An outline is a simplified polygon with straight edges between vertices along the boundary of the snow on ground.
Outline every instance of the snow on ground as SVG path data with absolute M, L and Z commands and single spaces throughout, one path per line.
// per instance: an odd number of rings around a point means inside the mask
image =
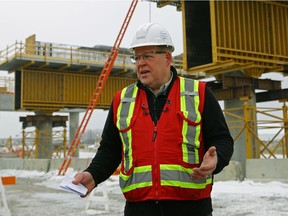
M 86 198 L 80 198 L 79 196 L 60 189 L 59 185 L 64 177 L 58 175 L 58 171 L 45 173 L 36 171 L 13 170 L 0 170 L 0 176 L 16 175 L 16 185 L 5 186 L 5 192 L 8 205 L 13 216 L 24 216 L 39 215 L 44 216 L 57 215 L 74 216 L 95 215 L 114 216 L 123 215 L 123 210 L 125 201 L 118 185 L 118 176 L 113 176 L 99 186 L 95 191 L 95 197 L 101 198 L 96 202 L 92 202 L 89 208 L 85 209 L 90 202 L 91 196 Z M 212 194 L 213 206 L 214 210 L 213 215 L 216 216 L 259 216 L 288 216 L 288 182 L 272 181 L 263 183 L 249 180 L 244 181 L 231 181 L 215 182 Z M 103 195 L 107 190 L 109 201 L 105 202 Z M 77 174 L 73 170 L 69 169 L 67 175 L 73 175 Z M 104 204 L 108 204 L 109 210 L 108 212 Z
M 246 180 L 241 182 L 235 181 L 216 182 L 212 194 L 213 205 L 214 211 L 214 215 L 217 216 L 227 215 L 240 216 L 252 215 L 255 216 L 288 216 L 288 184 L 275 181 L 265 182 L 267 183 L 255 182 L 250 180 Z

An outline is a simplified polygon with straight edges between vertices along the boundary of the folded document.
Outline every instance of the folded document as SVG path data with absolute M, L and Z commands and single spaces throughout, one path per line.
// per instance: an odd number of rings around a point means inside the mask
M 75 193 L 79 195 L 84 195 L 86 194 L 88 189 L 80 183 L 81 184 L 77 184 L 77 185 L 72 183 L 72 182 L 74 179 L 73 177 L 69 176 L 65 176 L 65 177 L 61 183 L 60 182 L 60 187 L 70 192 Z

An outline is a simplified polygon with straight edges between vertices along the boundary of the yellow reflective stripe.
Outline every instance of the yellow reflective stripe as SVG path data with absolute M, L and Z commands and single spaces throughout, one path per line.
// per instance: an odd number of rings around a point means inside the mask
M 164 186 L 171 186 L 184 188 L 193 189 L 202 189 L 206 188 L 207 184 L 211 184 L 212 183 L 212 179 L 210 178 L 205 180 L 207 181 L 204 183 L 200 183 L 184 182 L 179 181 L 165 180 L 161 180 L 161 185 Z
M 188 188 L 201 189 L 205 188 L 207 184 L 211 184 L 212 183 L 212 179 L 210 176 L 208 179 L 204 180 L 194 180 L 191 178 L 192 168 L 186 168 L 180 165 L 176 164 L 177 165 L 171 164 L 161 164 L 160 166 L 161 180 L 161 185 L 164 186 L 172 186 L 184 188 Z
M 188 119 L 198 124 L 201 120 L 201 114 L 198 109 L 200 104 L 199 94 L 198 90 L 199 86 L 199 81 L 195 80 L 191 80 L 180 77 L 180 106 L 183 116 Z M 200 145 L 199 139 L 201 127 L 200 125 L 194 126 L 189 126 L 189 123 L 183 119 L 182 132 L 182 136 L 183 140 L 182 147 L 183 157 L 183 161 L 187 163 L 199 163 L 198 149 Z
M 120 171 L 120 185 L 122 192 L 128 192 L 135 189 L 140 188 L 151 186 L 152 186 L 152 175 L 151 171 L 152 169 L 151 165 L 146 165 L 148 166 L 135 167 L 132 174 L 128 176 L 127 175 L 123 175 Z
M 134 173 L 147 172 L 151 171 L 149 172 L 151 172 L 152 170 L 152 166 L 150 165 L 145 165 L 147 166 L 135 167 L 134 169 Z
M 178 170 L 189 173 L 192 173 L 192 168 L 186 168 L 180 165 L 176 164 L 160 164 L 160 170 Z
M 121 188 L 121 189 L 123 193 L 131 191 L 136 189 L 141 188 L 152 186 L 152 181 L 150 182 L 145 182 L 134 184 L 131 185 L 124 188 Z
M 151 172 L 152 168 L 151 165 L 145 165 L 147 166 L 136 167 L 134 168 L 133 173 L 149 172 Z M 120 173 L 121 178 L 126 181 L 127 180 L 131 177 L 130 176 L 124 175 Z
M 199 108 L 200 104 L 200 100 L 199 96 L 194 98 L 195 104 L 195 110 L 197 114 L 196 122 L 200 122 L 201 120 L 201 115 L 198 108 Z M 201 127 L 202 126 L 198 125 L 196 127 L 195 144 L 197 148 L 199 148 L 200 144 L 200 143 L 199 139 L 198 139 L 200 135 Z M 194 90 L 198 92 L 199 86 L 199 81 L 197 81 L 194 85 Z M 198 156 L 198 160 L 196 157 L 196 163 L 200 162 L 199 161 L 198 149 L 196 155 L 196 148 L 195 150 L 195 155 Z
M 132 117 L 133 117 L 133 113 L 135 105 L 135 101 L 137 100 L 134 100 L 134 101 L 130 103 L 128 114 L 128 116 L 126 120 L 126 123 L 127 127 L 130 126 Z M 136 98 L 136 97 L 138 90 L 137 86 L 135 84 L 134 86 L 132 96 L 132 98 Z
M 184 107 L 186 111 L 186 104 L 185 95 L 181 95 L 182 92 L 185 92 L 185 79 L 182 77 L 180 77 L 180 106 L 182 111 Z M 184 116 L 187 118 L 188 116 L 188 114 Z
M 117 120 L 116 125 L 119 130 L 122 130 L 130 126 L 131 120 L 132 116 L 133 118 L 133 113 L 135 105 L 136 98 L 138 90 L 136 84 L 133 84 L 123 89 L 120 96 L 120 103 L 118 108 L 117 109 Z M 122 120 L 124 119 L 125 121 Z
M 117 120 L 116 125 L 118 129 L 121 129 L 120 120 L 121 119 L 120 116 L 122 108 L 122 103 L 120 102 L 119 106 L 117 109 Z M 122 98 L 124 98 L 124 96 L 127 90 L 127 87 L 125 87 L 122 91 L 121 93 L 120 100 L 121 101 Z
M 195 163 L 198 164 L 199 164 L 199 160 L 200 162 L 199 157 L 199 153 L 198 148 L 194 148 L 195 154 Z M 198 145 L 197 147 L 199 147 Z
M 125 169 L 128 173 L 128 171 L 133 165 L 132 160 L 133 162 L 132 152 L 133 152 L 131 140 L 132 140 L 131 135 L 131 130 L 129 130 L 125 133 L 126 135 L 126 141 L 124 145 L 122 146 L 125 146 L 125 150 L 126 152 L 128 148 L 128 153 L 126 157 L 123 157 L 124 159 L 123 163 L 124 162 Z
M 181 77 L 180 78 L 180 106 L 182 111 L 184 107 L 185 108 L 186 108 L 186 104 L 185 95 L 181 95 L 181 92 L 185 92 L 185 79 Z M 182 130 L 183 143 L 188 143 L 187 137 L 184 135 L 187 134 L 188 127 L 188 123 L 187 121 L 183 121 Z M 182 144 L 183 160 L 184 162 L 188 162 L 188 151 L 187 146 Z M 188 113 L 187 112 L 183 112 L 183 114 L 186 118 L 188 117 Z
M 121 93 L 119 106 L 117 110 L 117 120 L 116 124 L 118 129 L 120 130 L 124 130 L 124 129 L 129 127 L 131 123 L 131 120 L 133 116 L 133 113 L 138 89 L 135 83 L 125 88 L 124 88 Z M 132 152 L 132 134 L 131 130 L 127 130 L 126 132 L 122 132 L 120 133 L 120 137 L 122 141 L 124 155 L 123 160 L 124 169 L 127 173 L 130 168 L 131 168 L 133 163 Z
M 132 131 L 130 130 L 129 129 L 126 133 L 126 144 L 124 146 L 129 149 L 128 152 L 129 164 L 126 160 L 126 164 L 124 161 L 125 167 L 126 165 L 125 170 L 129 171 L 128 170 L 132 167 L 132 160 L 133 162 L 132 154 L 133 150 L 132 149 Z M 135 99 L 134 101 L 130 103 L 128 114 L 128 118 L 127 116 L 126 123 L 127 127 L 130 126 L 133 113 L 135 105 Z M 138 89 L 136 85 L 134 85 L 132 96 L 132 98 L 136 98 L 137 92 Z M 124 159 L 125 161 L 125 156 Z M 127 150 L 126 148 L 125 150 Z M 127 166 L 128 165 L 128 168 Z
M 201 120 L 201 115 L 199 111 L 200 101 L 200 100 L 199 96 L 195 97 L 194 96 L 195 105 L 196 117 L 196 121 L 194 122 L 200 122 Z M 198 125 L 196 126 L 195 143 L 196 147 L 199 148 L 200 144 L 199 139 L 198 139 L 200 135 L 201 128 L 200 125 Z M 199 81 L 195 81 L 197 82 L 194 82 L 194 91 L 197 91 L 198 93 L 199 85 Z M 199 156 L 197 151 L 197 155 L 195 151 L 195 155 Z M 199 159 L 198 157 L 197 164 L 199 160 Z M 196 149 L 195 150 L 196 152 Z
M 198 107 L 199 109 L 200 102 L 198 88 L 199 90 L 199 81 L 195 80 L 194 83 L 194 91 L 197 92 L 198 92 L 198 96 L 196 97 L 194 97 L 195 106 L 194 110 L 195 109 L 196 114 L 196 118 L 195 122 L 200 122 L 201 118 L 200 113 Z
M 188 127 L 188 123 L 187 121 L 183 121 L 182 132 L 183 142 L 182 147 L 183 157 L 183 161 L 188 163 L 189 158 L 188 157 L 189 153 L 188 155 L 188 148 L 186 144 L 184 143 L 188 143 L 187 136 L 184 135 L 187 134 Z

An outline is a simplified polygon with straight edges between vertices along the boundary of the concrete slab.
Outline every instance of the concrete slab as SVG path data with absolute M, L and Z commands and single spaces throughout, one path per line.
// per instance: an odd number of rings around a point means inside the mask
M 214 176 L 214 180 L 216 181 L 220 181 L 237 180 L 243 180 L 243 175 L 240 162 L 236 161 L 230 161 L 229 165 L 224 168 L 220 173 Z
M 83 159 L 79 158 L 81 159 L 75 160 L 76 164 L 75 162 L 75 167 L 72 167 L 77 171 L 82 171 L 88 167 L 92 160 L 92 158 L 81 158 Z
M 49 170 L 48 168 L 50 163 L 50 159 L 25 159 L 23 163 L 23 169 L 26 170 L 35 170 L 39 171 L 48 172 Z
M 51 171 L 58 170 L 61 166 L 63 162 L 64 159 L 62 158 L 53 158 L 55 159 L 51 159 L 50 168 L 49 170 Z
M 0 102 L 1 100 L 0 106 L 0 110 L 3 111 L 15 111 L 14 106 L 14 99 L 15 95 L 13 94 L 0 93 Z
M 277 180 L 282 179 L 287 180 L 288 178 L 288 168 L 287 170 L 288 164 L 288 159 L 247 159 L 246 164 L 246 178 L 249 179 L 264 179 L 269 180 L 273 179 Z
M 0 169 L 11 169 L 22 170 L 23 168 L 23 160 L 21 159 L 4 158 L 3 158 L 1 158 L 0 161 Z
M 73 168 L 76 171 L 81 171 L 87 168 L 89 165 L 92 159 L 90 158 L 73 158 L 71 161 L 69 168 Z M 64 160 L 65 159 L 54 158 L 56 159 L 51 159 L 50 167 L 50 171 L 55 170 L 59 170 L 61 167 Z

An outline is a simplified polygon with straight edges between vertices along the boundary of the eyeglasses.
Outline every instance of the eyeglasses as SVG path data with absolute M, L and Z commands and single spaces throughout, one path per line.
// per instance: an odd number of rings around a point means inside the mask
M 130 56 L 131 62 L 134 64 L 139 62 L 142 57 L 143 62 L 144 61 L 148 61 L 154 58 L 155 56 L 155 55 L 159 54 L 163 54 L 167 52 L 165 51 L 148 51 L 150 52 L 146 52 L 140 55 L 134 55 Z

